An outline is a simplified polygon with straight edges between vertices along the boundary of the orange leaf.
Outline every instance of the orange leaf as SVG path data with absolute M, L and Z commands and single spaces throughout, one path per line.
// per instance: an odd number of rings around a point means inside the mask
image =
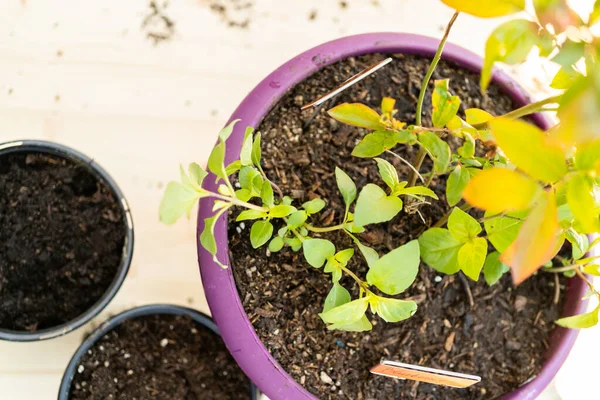
M 464 199 L 470 204 L 478 208 L 496 213 L 504 212 L 525 210 L 529 208 L 538 195 L 541 189 L 536 182 L 521 174 L 504 168 L 492 168 L 483 170 L 472 178 L 463 193 Z
M 523 225 L 515 241 L 501 256 L 500 260 L 511 267 L 514 285 L 518 285 L 533 274 L 544 264 L 553 258 L 557 252 L 557 243 L 559 239 L 560 228 L 558 220 L 558 212 L 554 192 L 548 192 L 538 203 L 532 210 L 529 216 Z

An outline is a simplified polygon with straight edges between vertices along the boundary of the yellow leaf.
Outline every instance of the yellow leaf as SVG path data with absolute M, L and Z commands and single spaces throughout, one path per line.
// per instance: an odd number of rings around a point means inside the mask
M 582 171 L 591 172 L 595 172 L 596 174 L 600 174 L 600 140 L 595 141 L 583 144 L 577 147 L 577 150 L 575 156 L 575 163 L 578 169 Z
M 490 18 L 503 16 L 515 13 L 524 10 L 525 6 L 525 0 L 442 0 L 443 3 L 459 11 L 479 17 L 484 18 Z
M 600 91 L 600 72 L 596 66 L 596 69 L 588 73 L 589 76 L 578 79 L 572 85 L 563 95 L 560 104 L 558 115 L 561 122 L 557 127 L 554 137 L 554 139 L 567 150 L 574 146 L 578 147 L 583 144 L 595 141 L 600 139 L 600 135 L 598 131 L 598 127 L 600 123 L 600 114 L 598 110 L 600 107 L 600 98 L 598 94 Z
M 557 252 L 557 243 L 559 239 L 560 229 L 558 219 L 558 212 L 555 197 L 553 192 L 549 192 L 542 197 L 538 203 L 532 210 L 529 216 L 524 223 L 515 241 L 501 256 L 500 259 L 504 264 L 510 265 L 514 284 L 518 285 L 534 273 L 544 264 L 553 258 Z
M 465 110 L 466 118 L 466 122 L 471 125 L 477 125 L 485 123 L 489 121 L 495 117 L 483 110 L 475 108 L 470 108 Z
M 517 172 L 502 168 L 492 168 L 483 170 L 473 177 L 472 177 L 463 194 L 463 198 L 471 205 L 484 210 L 496 213 L 525 210 L 529 208 L 538 195 L 541 189 L 536 182 Z
M 390 118 L 391 117 L 393 113 L 396 100 L 392 98 L 386 97 L 385 96 L 382 100 L 381 105 L 381 110 L 383 115 L 388 114 Z
M 331 117 L 343 123 L 355 126 L 362 127 L 374 130 L 384 130 L 385 126 L 381 121 L 380 115 L 375 111 L 363 104 L 359 103 L 343 103 L 329 110 L 328 113 Z
M 564 154 L 560 147 L 550 141 L 542 130 L 531 124 L 518 120 L 512 120 L 504 118 L 496 118 L 489 122 L 493 137 L 510 161 L 521 170 L 535 179 L 545 182 L 555 182 L 561 179 L 567 172 L 567 166 Z
M 580 229 L 578 229 L 579 232 L 588 234 L 595 233 L 600 231 L 600 221 L 597 209 L 597 202 L 593 194 L 594 182 L 590 177 L 582 174 L 578 174 L 568 181 L 567 192 L 567 201 L 569 208 L 573 214 Z

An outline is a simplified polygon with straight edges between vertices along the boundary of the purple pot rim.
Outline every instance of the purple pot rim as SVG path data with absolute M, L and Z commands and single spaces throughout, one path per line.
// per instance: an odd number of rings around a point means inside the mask
M 230 120 L 241 119 L 227 143 L 226 164 L 235 160 L 240 150 L 246 125 L 256 126 L 285 93 L 295 85 L 325 66 L 348 57 L 374 53 L 393 53 L 416 54 L 432 57 L 440 40 L 420 35 L 397 33 L 370 33 L 345 37 L 319 45 L 293 58 L 271 73 L 248 94 L 233 114 Z M 204 289 L 213 318 L 228 348 L 240 366 L 255 384 L 271 399 L 299 400 L 316 398 L 290 376 L 286 372 L 270 354 L 258 336 L 247 316 L 238 293 L 231 268 L 223 269 L 214 262 L 211 255 L 198 243 L 198 258 Z M 535 399 L 551 381 L 566 359 L 576 339 L 578 331 L 556 327 L 551 335 L 547 361 L 537 376 L 514 391 L 505 395 L 503 399 Z M 459 46 L 447 44 L 442 58 L 469 70 L 480 72 L 483 62 L 481 57 Z M 586 290 L 584 281 L 571 278 L 563 311 L 564 316 L 585 312 L 587 303 L 581 300 Z M 529 96 L 513 79 L 501 71 L 495 69 L 493 81 L 520 106 L 529 103 Z M 214 226 L 218 257 L 225 265 L 229 265 L 227 225 L 227 215 L 222 215 Z M 206 198 L 200 201 L 197 232 L 199 236 L 204 227 L 204 219 L 213 216 L 211 200 Z M 541 115 L 533 115 L 535 123 L 546 130 L 550 125 Z M 205 181 L 205 188 L 216 190 L 214 175 L 210 174 Z

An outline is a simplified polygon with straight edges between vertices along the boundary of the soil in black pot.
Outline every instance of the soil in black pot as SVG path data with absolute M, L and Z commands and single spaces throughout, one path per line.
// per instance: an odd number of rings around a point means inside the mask
M 0 329 L 32 332 L 37 330 L 54 327 L 72 320 L 90 308 L 106 291 L 116 275 L 122 256 L 126 230 L 123 213 L 113 193 L 107 185 L 93 176 L 87 168 L 64 158 L 38 153 L 19 153 L 0 155 Z
M 135 399 L 140 400 L 162 399 L 177 400 L 248 400 L 250 383 L 233 359 L 219 336 L 187 316 L 161 315 L 152 315 L 127 320 L 101 338 L 81 360 L 71 385 L 70 399 L 75 400 Z
M 552 274 L 538 274 L 515 289 L 507 276 L 490 288 L 481 277 L 477 284 L 459 275 L 445 276 L 422 264 L 416 282 L 398 298 L 411 298 L 418 303 L 417 313 L 408 320 L 391 324 L 369 314 L 374 330 L 362 333 L 329 332 L 318 316 L 331 285 L 329 276 L 307 264 L 302 255 L 287 248 L 278 253 L 268 255 L 265 248 L 252 250 L 248 230 L 236 231 L 235 212 L 230 218 L 230 250 L 237 286 L 246 311 L 260 337 L 276 360 L 302 385 L 321 399 L 489 399 L 511 391 L 539 372 L 548 346 L 548 336 L 563 304 L 553 305 L 554 283 Z M 304 127 L 313 110 L 301 112 L 300 107 L 386 55 L 369 55 L 345 60 L 326 67 L 295 87 L 278 102 L 259 127 L 263 135 L 263 163 L 268 176 L 299 204 L 317 196 L 327 200 L 327 206 L 312 222 L 318 226 L 337 225 L 344 214 L 344 204 L 336 185 L 334 171 L 338 165 L 354 179 L 359 189 L 370 181 L 382 185 L 374 160 L 351 157 L 351 151 L 366 131 L 335 122 L 322 110 L 308 126 Z M 430 60 L 415 56 L 394 55 L 394 62 L 341 94 L 337 102 L 362 102 L 378 110 L 383 96 L 397 98 L 398 119 L 413 124 L 420 85 Z M 383 254 L 419 236 L 448 211 L 445 195 L 445 178 L 437 178 L 431 184 L 441 201 L 420 207 L 421 216 L 403 212 L 387 224 L 368 226 L 362 240 Z M 369 371 L 381 358 L 479 375 L 483 381 L 468 389 L 456 389 L 371 375 Z M 450 78 L 450 89 L 462 99 L 461 114 L 466 108 L 479 107 L 497 115 L 515 108 L 511 100 L 492 84 L 485 99 L 479 92 L 479 76 L 447 62 L 440 62 L 433 79 Z M 333 241 L 338 250 L 353 247 L 350 239 L 338 231 L 322 236 Z M 367 265 L 358 251 L 348 266 L 362 277 L 366 277 Z M 408 160 L 414 160 L 417 148 L 399 146 L 396 151 Z M 405 165 L 383 155 L 399 169 L 400 180 L 407 180 L 410 170 Z M 356 298 L 358 291 L 353 281 L 345 276 L 341 282 Z M 426 97 L 424 124 L 430 126 L 430 92 Z M 474 302 L 470 304 L 465 284 L 469 286 Z M 428 160 L 424 169 L 432 168 Z

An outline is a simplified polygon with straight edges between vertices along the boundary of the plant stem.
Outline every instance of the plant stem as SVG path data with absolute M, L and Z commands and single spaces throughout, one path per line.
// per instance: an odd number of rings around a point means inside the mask
M 421 181 L 421 182 L 425 183 L 425 181 L 423 177 L 415 167 L 409 162 L 405 159 L 399 155 L 389 150 L 386 150 L 386 154 L 387 153 L 397 158 L 406 165 L 412 170 L 412 173 L 415 173 Z
M 440 44 L 423 80 L 421 87 L 416 110 L 415 121 L 417 126 L 422 125 L 422 110 L 425 96 L 429 82 L 440 59 L 451 29 L 459 14 L 457 11 L 450 20 L 446 28 Z M 426 155 L 425 149 L 421 146 L 417 155 L 414 166 L 417 171 L 420 169 Z M 417 178 L 413 171 L 410 176 L 409 179 L 408 187 L 414 186 Z
M 364 289 L 365 291 L 370 292 L 368 288 L 369 286 L 366 282 L 362 281 L 359 277 L 347 268 L 344 266 L 340 264 L 340 268 L 347 274 L 355 280 L 359 286 L 360 287 Z
M 345 225 L 344 223 L 338 225 L 327 227 L 315 227 L 305 222 L 304 227 L 308 230 L 314 232 L 320 233 L 333 231 L 337 230 L 344 229 Z
M 209 197 L 213 197 L 232 203 L 233 205 L 240 206 L 245 208 L 263 212 L 268 212 L 269 210 L 268 208 L 262 207 L 246 202 L 244 202 L 234 197 L 231 197 L 217 193 L 207 191 Z
M 573 264 L 565 266 L 552 268 L 547 268 L 541 269 L 545 272 L 556 273 L 561 273 L 573 270 L 579 269 L 582 265 L 574 264 Z
M 585 282 L 590 290 L 598 296 L 600 297 L 600 293 L 596 290 L 592 283 L 579 269 L 576 269 L 575 271 L 578 276 Z
M 548 104 L 558 103 L 560 100 L 562 95 L 556 95 L 527 105 L 519 108 L 503 115 L 500 117 L 511 119 L 515 119 L 532 114 L 537 112 L 544 111 L 543 107 Z M 487 122 L 478 124 L 472 126 L 477 129 L 482 129 L 487 127 Z
M 446 224 L 447 221 L 453 210 L 453 208 L 450 210 L 435 223 L 432 227 L 441 227 Z M 466 212 L 472 208 L 469 204 L 464 204 L 458 208 L 462 209 L 461 210 Z
M 516 220 L 520 221 L 524 221 L 524 219 L 504 214 L 506 213 L 501 213 L 495 215 L 479 219 L 478 222 L 481 223 L 493 220 L 499 218 L 504 218 Z

